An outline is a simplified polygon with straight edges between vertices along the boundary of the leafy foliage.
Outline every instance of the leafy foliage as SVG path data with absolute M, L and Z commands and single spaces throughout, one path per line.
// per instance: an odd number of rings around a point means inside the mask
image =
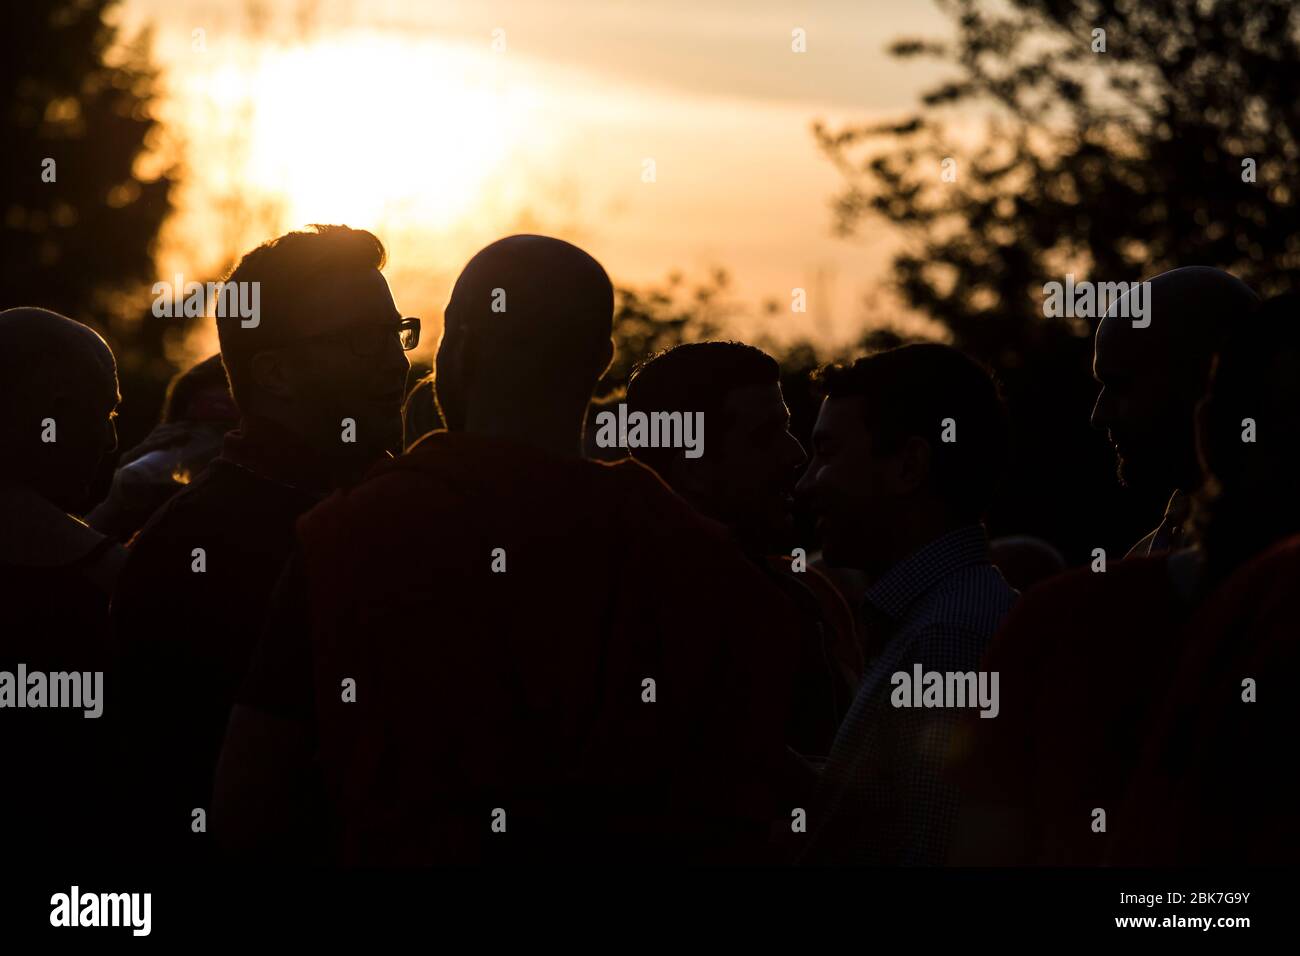
M 1081 279 L 1130 282 L 1181 265 L 1202 264 L 1226 268 L 1265 294 L 1295 287 L 1300 276 L 1300 214 L 1294 201 L 1300 157 L 1300 8 L 1286 0 L 938 0 L 957 28 L 953 43 L 900 39 L 889 50 L 897 58 L 936 57 L 955 67 L 955 76 L 925 94 L 918 111 L 895 122 L 813 129 L 822 150 L 843 172 L 846 186 L 835 200 L 835 228 L 848 235 L 880 217 L 902 230 L 907 246 L 894 258 L 891 281 L 908 305 L 948 326 L 955 344 L 991 363 L 1005 378 L 1022 456 L 1001 517 L 1077 551 L 1102 542 L 1117 547 L 1134 528 L 1121 513 L 1136 503 L 1114 496 L 1109 453 L 1085 428 L 1094 389 L 1087 376 L 1093 321 L 1044 318 L 1042 286 L 1071 272 Z M 1049 513 L 1052 500 L 1068 502 L 1078 513 L 1071 519 Z M 945 159 L 956 176 L 942 177 Z

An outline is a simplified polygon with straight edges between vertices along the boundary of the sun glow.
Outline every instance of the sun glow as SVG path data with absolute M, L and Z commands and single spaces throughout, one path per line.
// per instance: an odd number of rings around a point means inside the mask
M 223 131 L 244 143 L 235 177 L 242 188 L 275 202 L 285 223 L 342 222 L 357 226 L 401 226 L 412 221 L 444 230 L 473 213 L 493 177 L 499 175 L 525 143 L 532 144 L 546 133 L 529 124 L 531 94 L 526 83 L 505 81 L 491 53 L 472 51 L 428 38 L 412 39 L 365 32 L 320 39 L 306 46 L 262 50 L 250 69 L 228 62 L 207 79 L 205 92 L 221 115 L 239 117 Z

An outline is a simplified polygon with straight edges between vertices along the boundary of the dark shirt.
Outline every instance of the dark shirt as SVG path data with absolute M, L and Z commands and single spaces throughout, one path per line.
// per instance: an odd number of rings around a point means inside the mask
M 134 542 L 112 602 L 112 625 L 121 653 L 128 713 L 121 744 L 132 773 L 123 776 L 139 815 L 142 843 L 164 856 L 206 854 L 206 840 L 196 839 L 191 826 L 195 808 L 208 809 L 214 770 L 231 708 L 265 618 L 271 593 L 292 550 L 294 521 L 319 500 L 325 482 L 308 453 L 293 467 L 295 440 L 260 425 L 254 438 L 232 432 L 222 456 L 151 518 Z
M 4 765 L 0 794 L 0 819 L 4 826 L 5 857 L 16 862 L 35 859 L 68 862 L 95 858 L 103 852 L 113 823 L 103 791 L 107 767 L 107 735 L 114 691 L 108 670 L 107 637 L 107 595 L 84 575 L 78 565 L 33 568 L 0 562 L 0 670 L 16 683 L 19 663 L 25 665 L 27 673 L 105 673 L 100 688 L 101 717 L 87 719 L 84 708 L 18 708 L 11 705 L 0 709 L 0 752 Z M 15 685 L 15 692 L 25 694 L 28 688 Z
M 851 703 L 861 671 L 860 653 L 851 611 L 846 602 L 823 575 L 813 567 L 796 573 L 788 556 L 754 558 L 757 566 L 787 597 L 797 613 L 800 625 L 797 646 L 797 659 L 791 663 L 792 683 L 791 723 L 787 735 L 787 744 L 800 755 L 823 760 Z
M 1188 621 L 1182 654 L 1165 659 L 1172 680 L 1145 727 L 1134 726 L 1128 738 L 1146 740 L 1118 819 L 1124 822 L 1111 839 L 1107 862 L 1113 865 L 1202 867 L 1292 866 L 1300 852 L 1300 825 L 1296 813 L 1297 783 L 1294 764 L 1295 728 L 1294 696 L 1290 691 L 1300 658 L 1296 627 L 1300 612 L 1295 583 L 1300 579 L 1300 538 L 1287 539 L 1241 566 L 1206 597 Z M 1154 700 L 1157 685 L 1148 685 L 1144 696 Z
M 121 547 L 28 489 L 0 483 L 0 761 L 0 820 L 4 825 L 5 856 L 11 860 L 58 859 L 70 863 L 95 859 L 108 852 L 114 814 L 104 794 L 109 728 L 119 696 L 111 671 L 108 643 L 108 594 L 123 557 Z
M 762 850 L 774 814 L 771 783 L 783 762 L 794 626 L 791 606 L 720 529 L 702 520 L 649 470 L 631 461 L 609 466 L 463 433 L 433 433 L 351 492 L 334 496 L 301 520 L 302 565 L 293 564 L 275 603 L 310 607 L 311 635 L 291 626 L 269 627 L 240 697 L 248 707 L 314 721 L 322 775 L 344 862 L 360 863 L 749 858 Z M 506 811 L 506 833 L 490 829 L 496 808 Z M 493 570 L 495 548 L 503 549 L 504 570 Z M 646 678 L 655 681 L 655 701 L 646 701 Z M 345 681 L 354 682 L 355 700 L 344 699 Z
M 1123 560 L 1102 573 L 1084 569 L 1070 571 L 1028 590 L 993 641 L 983 667 L 1000 672 L 1001 710 L 996 720 L 965 716 L 952 751 L 954 776 L 963 786 L 963 798 L 976 808 L 997 807 L 1015 829 L 996 846 L 996 860 L 983 858 L 988 850 L 962 857 L 957 862 L 1074 866 L 1101 865 L 1113 840 L 1124 835 L 1131 822 L 1118 808 L 1142 747 L 1141 732 L 1168 683 L 1184 641 L 1184 624 L 1192 606 L 1171 577 L 1170 554 Z M 1106 811 L 1106 831 L 1093 830 L 1097 808 Z

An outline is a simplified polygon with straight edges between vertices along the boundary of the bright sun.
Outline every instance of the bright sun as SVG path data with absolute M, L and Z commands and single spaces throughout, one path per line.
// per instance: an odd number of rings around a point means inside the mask
M 264 51 L 253 69 L 222 68 L 207 89 L 218 107 L 225 98 L 252 104 L 246 134 L 248 146 L 241 177 L 245 186 L 280 199 L 288 223 L 341 222 L 359 226 L 419 222 L 426 228 L 446 228 L 472 212 L 488 181 L 506 165 L 521 144 L 544 132 L 529 128 L 530 84 L 504 81 L 493 53 L 467 50 L 431 39 L 405 39 L 382 34 L 354 33 L 296 48 Z

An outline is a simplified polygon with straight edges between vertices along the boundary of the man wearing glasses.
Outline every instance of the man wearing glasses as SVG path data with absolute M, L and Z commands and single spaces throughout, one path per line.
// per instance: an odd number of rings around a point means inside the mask
M 409 365 L 405 353 L 419 343 L 420 319 L 400 317 L 382 272 L 386 252 L 375 235 L 341 226 L 317 226 L 267 242 L 244 257 L 226 282 L 258 284 L 260 312 L 255 321 L 217 312 L 222 357 L 241 416 L 239 428 L 227 436 L 221 456 L 149 520 L 134 542 L 113 600 L 112 619 L 124 662 L 114 697 L 123 720 L 125 798 L 132 813 L 133 845 L 172 859 L 196 859 L 206 854 L 205 818 L 213 771 L 237 685 L 246 668 L 273 589 L 290 552 L 296 519 L 333 490 L 354 484 L 374 464 L 400 448 L 402 404 Z
M 362 483 L 315 508 L 297 524 L 300 544 L 272 603 L 271 618 L 234 707 L 214 789 L 213 832 L 222 848 L 238 855 L 365 864 L 570 863 L 751 860 L 762 856 L 774 814 L 788 827 L 790 808 L 773 804 L 772 778 L 782 765 L 794 611 L 727 536 L 635 461 L 601 464 L 581 458 L 583 423 L 592 390 L 611 361 L 614 291 L 604 268 L 588 253 L 556 238 L 521 234 L 494 242 L 472 258 L 452 289 L 436 364 L 436 395 L 447 429 L 425 435 L 397 461 L 376 467 Z M 312 830 L 311 806 L 332 825 Z

